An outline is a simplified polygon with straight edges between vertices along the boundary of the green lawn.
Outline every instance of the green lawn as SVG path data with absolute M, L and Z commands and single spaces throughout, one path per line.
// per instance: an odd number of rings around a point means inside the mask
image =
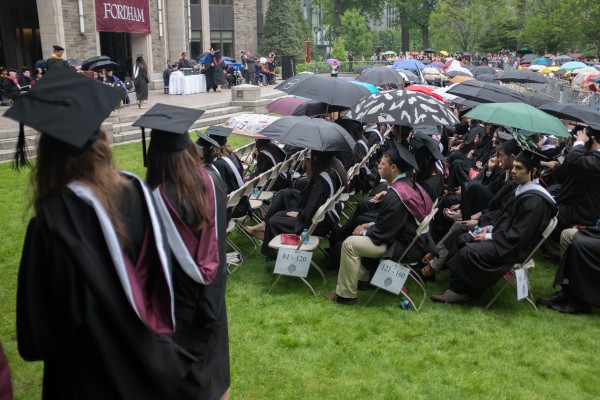
M 399 298 L 385 293 L 378 294 L 369 306 L 340 306 L 312 296 L 302 281 L 284 276 L 272 294 L 266 294 L 274 279 L 272 267 L 256 251 L 229 279 L 227 292 L 230 331 L 233 399 L 449 399 L 476 398 L 503 399 L 597 399 L 600 395 L 597 361 L 600 357 L 597 341 L 600 335 L 597 311 L 589 316 L 565 316 L 545 309 L 535 312 L 527 304 L 515 300 L 514 292 L 506 292 L 491 310 L 486 311 L 480 306 L 452 306 L 426 302 L 421 312 L 403 311 L 398 306 Z M 15 172 L 6 164 L 0 164 L 0 202 L 4 205 L 0 225 L 2 235 L 0 266 L 0 337 L 10 362 L 16 399 L 40 399 L 42 364 L 23 362 L 18 355 L 15 331 L 16 277 L 26 223 L 27 171 Z M 114 146 L 118 166 L 143 176 L 140 143 Z M 537 259 L 537 267 L 530 273 L 534 294 L 550 293 L 555 266 Z M 335 290 L 336 272 L 329 271 L 325 286 L 317 274 L 309 274 L 309 279 L 322 293 Z M 448 276 L 443 275 L 428 288 L 431 295 L 444 291 Z M 248 240 L 238 236 L 239 243 L 249 252 Z M 328 262 L 316 252 L 316 260 L 323 266 Z M 244 139 L 235 138 L 231 141 L 234 146 L 242 144 Z M 363 301 L 372 292 L 359 294 Z M 415 287 L 409 283 L 410 293 L 416 293 Z

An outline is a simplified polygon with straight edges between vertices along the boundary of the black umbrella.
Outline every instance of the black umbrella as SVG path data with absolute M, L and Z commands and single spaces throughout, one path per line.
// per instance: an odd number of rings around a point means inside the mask
M 539 57 L 535 54 L 529 53 L 531 54 L 526 54 L 522 57 L 521 62 L 522 63 L 531 63 L 531 62 Z
M 473 55 L 473 54 L 467 51 L 465 51 L 461 52 L 462 55 L 466 57 L 472 57 Z
M 444 104 L 432 97 L 428 95 L 417 92 L 400 90 L 376 93 L 364 98 L 348 111 L 346 118 L 352 119 L 363 122 L 371 122 L 388 123 L 396 125 L 412 126 L 415 125 L 453 125 L 459 122 L 450 109 Z
M 260 133 L 280 143 L 295 147 L 305 148 L 317 151 L 350 151 L 354 148 L 355 142 L 348 132 L 338 124 L 318 118 L 313 118 L 302 116 L 290 116 L 286 117 L 282 117 L 265 128 Z
M 440 143 L 434 139 L 429 135 L 420 131 L 416 130 L 416 126 L 413 132 L 413 136 L 410 142 L 411 147 L 415 149 L 419 149 L 423 147 L 427 149 L 435 159 L 440 160 L 445 160 L 445 158 L 441 152 L 439 148 Z
M 547 103 L 540 106 L 537 108 L 560 119 L 565 119 L 573 121 L 582 122 L 591 126 L 595 129 L 600 129 L 600 113 L 595 109 L 590 107 L 572 103 L 559 103 L 556 102 L 552 103 Z
M 332 112 L 342 111 L 348 108 L 334 105 L 330 105 L 326 103 L 318 101 L 313 100 L 309 100 L 309 101 L 301 104 L 292 112 L 291 116 L 306 116 L 311 117 L 326 114 Z
M 478 76 L 477 75 L 476 80 L 483 82 L 492 83 L 497 83 L 495 76 L 491 74 L 482 74 Z
M 508 70 L 501 75 L 497 79 L 503 82 L 508 82 L 531 83 L 548 83 L 547 78 L 539 74 L 532 71 L 524 70 Z
M 468 100 L 465 99 L 460 97 L 456 97 L 455 99 L 451 100 L 452 103 L 457 104 L 464 110 L 465 109 L 473 108 L 481 104 L 483 103 L 481 103 L 476 101 Z
M 474 68 L 471 71 L 476 78 L 480 75 L 489 74 L 494 75 L 496 71 L 493 67 L 487 66 L 478 66 Z
M 518 92 L 500 85 L 473 80 L 469 80 L 459 84 L 455 85 L 448 90 L 447 93 L 464 98 L 464 99 L 484 103 L 497 103 L 520 102 L 525 102 L 525 98 L 522 94 Z
M 546 95 L 540 93 L 536 93 L 535 92 L 531 93 L 522 93 L 525 98 L 525 102 L 530 105 L 536 107 L 540 106 L 544 104 L 551 103 L 555 102 L 555 99 Z
M 439 135 L 440 133 L 438 130 L 437 126 L 431 125 L 415 125 L 417 126 L 413 126 L 413 132 L 417 132 L 430 136 Z
M 106 60 L 110 61 L 110 57 L 101 55 L 102 56 L 94 56 L 86 60 L 82 63 L 82 70 L 89 70 L 89 67 L 93 64 L 100 61 L 106 61 Z
M 430 48 L 426 48 L 426 49 L 422 51 L 425 53 L 436 53 L 436 51 L 434 49 Z
M 420 78 L 413 72 L 408 70 L 402 69 L 397 69 L 396 71 L 405 75 L 409 81 L 414 82 L 420 82 Z
M 553 61 L 561 63 L 569 61 L 573 61 L 574 59 L 566 55 L 560 55 L 553 58 L 552 59 Z
M 104 60 L 91 64 L 88 68 L 88 70 L 93 70 L 91 71 L 97 70 L 102 68 L 109 69 L 114 69 L 113 67 L 118 65 L 118 64 L 112 61 L 108 60 Z
M 374 67 L 366 70 L 361 73 L 357 80 L 375 85 L 380 86 L 388 84 L 394 84 L 401 85 L 405 80 L 393 69 L 386 67 Z
M 353 73 L 356 74 L 360 74 L 367 69 L 372 68 L 372 67 L 364 65 L 362 66 L 360 66 L 354 69 Z
M 291 77 L 274 88 L 297 96 L 303 97 L 333 105 L 349 108 L 355 104 L 362 98 L 369 95 L 370 91 L 366 88 L 360 85 L 353 84 L 344 80 L 310 74 L 302 74 Z

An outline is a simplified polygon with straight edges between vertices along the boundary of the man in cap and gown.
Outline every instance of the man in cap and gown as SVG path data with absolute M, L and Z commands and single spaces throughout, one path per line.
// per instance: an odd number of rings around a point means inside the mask
M 52 45 L 54 51 L 52 55 L 46 60 L 46 70 L 50 70 L 59 67 L 70 68 L 69 63 L 65 60 L 61 58 L 64 53 L 65 49 L 58 45 Z
M 162 104 L 157 104 L 132 125 L 152 129 L 147 161 L 147 181 L 153 191 L 159 215 L 164 225 L 167 239 L 172 253 L 172 270 L 175 299 L 176 330 L 172 339 L 197 359 L 181 387 L 180 394 L 181 399 L 219 399 L 228 391 L 230 383 L 228 326 L 225 299 L 225 290 L 227 267 L 225 248 L 225 240 L 218 240 L 226 236 L 226 199 L 218 177 L 213 170 L 200 166 L 196 145 L 192 144 L 188 132 L 189 128 L 205 111 Z M 198 205 L 202 199 L 203 208 L 193 207 L 192 204 Z M 203 223 L 199 223 L 199 214 L 204 216 Z
M 472 242 L 468 242 L 445 263 L 450 272 L 450 287 L 444 294 L 432 296 L 432 300 L 449 303 L 465 303 L 472 297 L 480 297 L 484 291 L 501 278 L 514 264 L 523 260 L 542 238 L 542 233 L 557 212 L 556 202 L 546 190 L 534 180 L 534 175 L 540 167 L 540 156 L 525 148 L 515 159 L 511 173 L 514 181 L 518 186 L 515 191 L 515 200 L 510 206 L 510 211 L 506 210 L 491 224 L 482 228 L 484 232 L 474 236 Z
M 363 257 L 370 258 L 383 258 L 397 261 L 415 235 L 418 225 L 431 211 L 432 202 L 426 192 L 407 175 L 417 168 L 416 161 L 408 149 L 401 145 L 396 143 L 395 148 L 386 151 L 382 157 L 379 166 L 379 175 L 388 182 L 389 186 L 388 190 L 381 200 L 380 211 L 375 222 L 357 226 L 352 235 L 343 242 L 339 274 L 335 293 L 326 294 L 325 297 L 334 302 L 341 304 L 351 305 L 356 303 L 358 285 L 359 281 L 368 281 L 369 272 L 361 263 Z M 425 243 L 425 238 L 421 236 L 410 250 L 407 257 L 409 262 L 417 260 L 422 253 L 422 248 Z
M 33 171 L 35 215 L 28 224 L 19 271 L 17 297 L 17 338 L 20 355 L 27 361 L 44 361 L 43 399 L 172 399 L 194 359 L 171 340 L 174 328 L 173 299 L 168 252 L 151 193 L 142 181 L 130 174 L 117 172 L 113 165 L 110 146 L 100 125 L 122 98 L 120 91 L 65 68 L 55 68 L 4 115 L 22 123 L 16 160 L 19 166 L 26 164 L 23 124 L 41 131 L 36 167 Z

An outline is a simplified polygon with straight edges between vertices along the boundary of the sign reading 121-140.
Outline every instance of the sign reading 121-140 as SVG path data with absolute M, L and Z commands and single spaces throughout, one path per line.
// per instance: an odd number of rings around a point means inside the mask
M 294 249 L 280 248 L 278 252 L 274 273 L 305 278 L 307 276 L 312 257 L 312 252 L 302 251 Z
M 110 32 L 124 32 L 140 34 L 150 34 L 150 28 L 149 0 L 95 0 L 96 26 L 97 31 Z

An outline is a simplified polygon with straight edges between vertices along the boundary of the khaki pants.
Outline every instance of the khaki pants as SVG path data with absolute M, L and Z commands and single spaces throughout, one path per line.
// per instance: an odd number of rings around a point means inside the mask
M 561 258 L 565 253 L 567 248 L 572 241 L 575 235 L 578 231 L 578 229 L 576 228 L 568 228 L 570 229 L 566 229 L 561 232 L 560 245 L 560 254 Z
M 361 257 L 377 258 L 381 257 L 387 249 L 387 245 L 375 245 L 368 236 L 350 236 L 343 242 L 342 246 L 340 266 L 336 291 L 336 295 L 346 298 L 356 298 L 357 294 L 358 280 L 368 281 L 369 273 L 361 264 Z

